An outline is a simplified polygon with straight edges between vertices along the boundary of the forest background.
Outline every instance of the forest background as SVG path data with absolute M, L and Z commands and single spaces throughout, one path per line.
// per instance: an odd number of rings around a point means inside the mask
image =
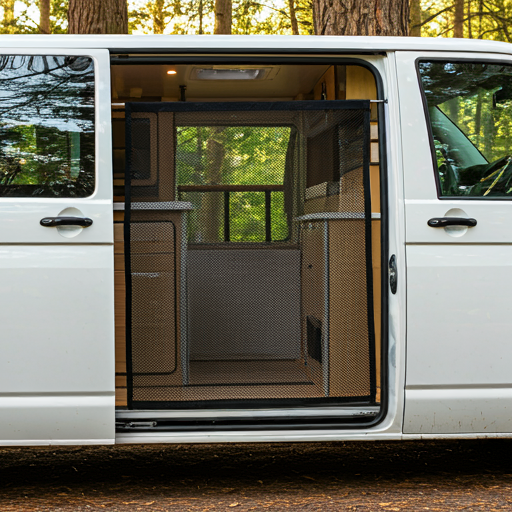
M 95 33 L 169 34 L 199 34 L 226 33 L 252 35 L 259 34 L 307 35 L 318 34 L 361 34 L 370 33 L 360 26 L 355 28 L 345 22 L 333 27 L 321 23 L 322 0 L 106 0 L 0 0 L 0 33 L 8 34 L 63 33 L 74 33 L 81 32 L 68 17 L 68 11 L 92 10 L 95 3 L 102 9 L 126 10 L 128 19 L 122 19 L 120 25 L 96 30 Z M 434 37 L 459 37 L 498 40 L 512 42 L 512 0 L 382 0 L 381 5 L 389 4 L 391 10 L 401 3 L 402 18 L 405 11 L 405 27 L 391 26 L 391 31 L 382 35 L 389 34 Z M 366 0 L 336 0 L 328 3 L 342 21 L 350 16 L 359 17 L 365 8 L 365 4 L 374 4 L 378 2 Z M 125 18 L 125 14 L 121 12 L 120 18 Z

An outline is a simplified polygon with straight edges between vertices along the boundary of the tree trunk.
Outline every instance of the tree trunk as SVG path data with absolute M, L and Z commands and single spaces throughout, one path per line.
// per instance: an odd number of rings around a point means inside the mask
M 225 149 L 223 133 L 225 129 L 224 127 L 211 128 L 210 136 L 206 143 L 206 170 L 205 168 L 206 179 L 209 184 L 220 184 L 223 182 L 222 177 L 222 167 L 225 155 Z M 222 208 L 224 197 L 222 193 L 214 192 L 209 192 L 204 194 L 202 213 L 203 211 L 203 220 L 202 224 L 205 226 L 205 241 L 212 243 L 222 241 L 221 234 L 221 229 L 224 213 Z M 224 233 L 224 239 L 227 234 Z
M 483 0 L 479 0 L 479 4 L 478 8 L 479 16 L 478 20 L 479 26 L 479 33 L 478 38 L 481 39 L 482 29 L 482 21 L 483 15 L 482 17 L 483 7 Z
M 215 21 L 214 34 L 231 34 L 232 16 L 232 0 L 215 0 Z
M 468 38 L 473 38 L 472 23 L 472 4 L 471 0 L 468 0 L 467 10 L 468 30 Z
M 464 26 L 464 0 L 455 0 L 454 25 L 454 30 L 453 37 L 458 38 L 464 38 L 463 32 Z
M 39 24 L 39 32 L 42 34 L 51 34 L 50 25 L 50 0 L 39 0 L 40 21 Z
M 15 28 L 14 9 L 15 0 L 3 0 L 2 5 L 4 10 L 3 23 L 4 33 L 8 33 L 11 34 L 15 32 Z
M 199 32 L 198 32 L 201 36 L 203 33 L 203 0 L 199 0 L 198 12 L 199 22 Z
M 478 92 L 476 109 L 475 118 L 475 126 L 476 144 L 478 148 L 480 146 L 481 138 L 482 114 L 482 110 L 483 94 L 481 88 Z
M 288 0 L 290 13 L 291 26 L 293 35 L 299 35 L 298 23 L 297 20 L 295 6 L 295 1 L 293 0 Z
M 127 0 L 69 0 L 68 17 L 68 34 L 128 34 L 128 17 Z
M 410 18 L 409 35 L 413 37 L 421 37 L 421 7 L 420 0 L 410 0 Z
M 408 36 L 409 12 L 409 0 L 313 0 L 313 4 L 315 35 L 357 35 L 380 36 Z
M 164 7 L 164 0 L 155 0 L 153 7 L 153 34 L 163 34 L 165 26 L 163 9 Z

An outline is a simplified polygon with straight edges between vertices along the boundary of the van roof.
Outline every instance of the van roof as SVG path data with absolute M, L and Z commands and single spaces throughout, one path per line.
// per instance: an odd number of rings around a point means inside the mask
M 113 53 L 244 53 L 286 54 L 295 53 L 306 54 L 331 53 L 372 53 L 390 51 L 421 51 L 474 52 L 512 54 L 512 45 L 508 43 L 470 39 L 394 37 L 340 36 L 292 36 L 258 35 L 243 36 L 235 35 L 197 35 L 192 36 L 174 35 L 0 35 L 0 48 L 9 49 L 13 54 L 18 50 L 49 48 L 65 48 L 108 49 Z

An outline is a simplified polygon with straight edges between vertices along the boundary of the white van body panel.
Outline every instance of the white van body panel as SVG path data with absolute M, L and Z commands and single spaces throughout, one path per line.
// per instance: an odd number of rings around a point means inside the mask
M 96 190 L 92 196 L 82 199 L 68 198 L 13 197 L 0 199 L 0 322 L 2 326 L 0 368 L 0 445 L 91 444 L 114 442 L 114 316 L 112 178 L 110 119 L 110 66 L 108 50 L 41 49 L 37 44 L 35 48 L 20 47 L 1 50 L 6 55 L 84 55 L 92 57 L 95 63 L 95 129 Z M 57 229 L 44 227 L 38 222 L 44 217 L 54 217 L 70 206 L 93 220 L 93 225 L 70 238 L 61 235 Z
M 387 358 L 388 384 L 388 405 L 386 418 L 378 427 L 384 426 L 389 421 L 386 432 L 393 433 L 397 431 L 402 431 L 405 374 L 406 297 L 405 221 L 404 217 L 402 165 L 402 143 L 400 135 L 400 115 L 399 90 L 396 72 L 396 57 L 394 52 L 389 52 L 387 60 L 388 66 L 387 73 L 388 93 L 384 98 L 388 100 L 385 106 L 386 153 L 386 166 L 382 171 L 387 173 L 388 197 L 388 260 L 394 253 L 397 263 L 397 290 L 395 295 L 388 290 L 388 351 Z
M 416 72 L 416 60 L 433 58 L 507 61 L 512 62 L 511 58 L 498 55 L 457 53 L 449 54 L 418 52 L 397 53 L 397 66 L 400 88 L 402 135 L 404 154 L 407 273 L 407 313 L 408 317 L 404 433 L 428 434 L 512 432 L 512 375 L 510 368 L 512 353 L 510 305 L 512 301 L 512 202 L 505 200 L 438 199 L 426 120 Z M 457 232 L 429 227 L 426 222 L 433 217 L 465 215 L 448 213 L 455 207 L 479 222 L 476 227 Z
M 15 35 L 16 48 L 85 48 L 108 49 L 113 52 L 144 54 L 182 52 L 199 55 L 222 53 L 257 53 L 279 55 L 279 53 L 300 55 L 324 52 L 337 55 L 348 54 L 355 55 L 365 53 L 371 54 L 392 51 L 480 52 L 511 55 L 510 43 L 469 39 L 441 38 L 386 37 L 350 36 L 320 36 L 230 35 L 201 35 L 197 36 L 163 35 Z M 0 35 L 0 47 L 7 48 L 13 47 L 13 35 Z
M 427 228 L 426 221 L 460 205 L 461 201 L 437 200 L 427 128 L 414 63 L 418 56 L 460 57 L 510 59 L 511 45 L 504 43 L 448 39 L 300 36 L 17 36 L 14 50 L 11 36 L 0 36 L 3 53 L 89 55 L 96 59 L 96 194 L 84 199 L 0 198 L 0 319 L 2 326 L 0 369 L 0 445 L 143 443 L 316 441 L 510 436 L 511 379 L 506 372 L 512 351 L 504 336 L 510 332 L 508 278 L 512 276 L 510 209 L 508 201 L 481 202 L 464 200 L 463 209 L 486 229 L 472 230 L 456 239 L 439 230 Z M 299 55 L 324 54 L 356 57 L 371 63 L 380 71 L 384 84 L 388 185 L 389 255 L 396 254 L 398 265 L 398 287 L 396 295 L 389 293 L 388 370 L 388 400 L 386 417 L 372 429 L 214 432 L 114 434 L 114 327 L 111 130 L 109 50 L 128 53 L 245 54 Z M 95 221 L 75 239 L 64 239 L 57 231 L 39 226 L 41 217 L 54 216 L 72 206 Z M 478 280 L 463 280 L 472 269 Z M 408 315 L 408 342 L 406 351 L 406 311 Z M 482 307 L 481 297 L 489 298 L 488 306 Z M 447 327 L 454 335 L 446 343 Z M 388 55 L 353 55 L 362 52 Z

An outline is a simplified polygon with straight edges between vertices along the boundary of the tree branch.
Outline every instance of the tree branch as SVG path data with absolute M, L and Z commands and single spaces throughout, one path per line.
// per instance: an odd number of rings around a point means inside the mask
M 455 6 L 452 5 L 448 7 L 447 7 L 423 20 L 420 24 L 416 24 L 411 27 L 412 28 L 420 27 L 428 23 L 434 19 L 438 16 L 450 10 Z

